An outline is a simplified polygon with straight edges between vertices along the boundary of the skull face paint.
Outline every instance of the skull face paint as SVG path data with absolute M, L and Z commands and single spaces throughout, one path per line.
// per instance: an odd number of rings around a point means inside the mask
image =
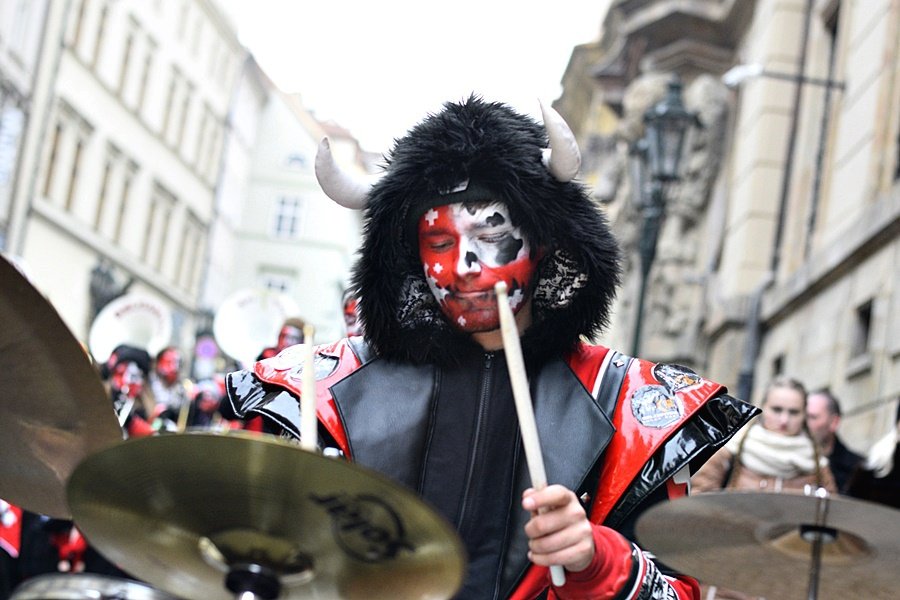
M 112 388 L 119 391 L 125 396 L 131 399 L 135 399 L 142 394 L 144 385 L 144 374 L 135 362 L 121 362 L 115 368 L 111 376 L 111 384 Z
M 460 330 L 472 333 L 499 329 L 499 316 L 494 286 L 499 280 L 507 283 L 511 308 L 515 314 L 523 305 L 530 291 L 530 285 L 536 266 L 529 242 L 518 228 L 513 225 L 505 205 L 495 202 L 481 205 L 449 204 L 430 209 L 423 214 L 418 223 L 419 250 L 426 280 L 445 315 Z

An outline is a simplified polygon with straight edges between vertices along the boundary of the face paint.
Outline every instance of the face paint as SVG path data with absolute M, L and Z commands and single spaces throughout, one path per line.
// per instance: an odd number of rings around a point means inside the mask
M 494 285 L 500 281 L 506 281 L 511 306 L 515 314 L 522 307 L 530 290 L 530 283 L 536 267 L 528 241 L 517 227 L 513 225 L 505 205 L 497 202 L 478 206 L 467 206 L 460 202 L 433 208 L 425 212 L 419 220 L 418 233 L 420 255 L 426 279 L 443 312 L 458 329 L 468 332 L 492 331 L 500 327 Z
M 299 344 L 303 342 L 303 331 L 296 327 L 287 325 L 280 330 L 277 343 L 277 347 L 279 351 L 289 346 Z
M 137 398 L 142 392 L 144 383 L 144 375 L 140 368 L 133 362 L 126 362 L 124 363 L 119 363 L 115 368 L 111 377 L 111 383 L 112 387 L 131 399 Z
M 202 412 L 209 414 L 213 413 L 219 406 L 220 402 L 213 394 L 207 392 L 203 392 L 195 398 L 195 403 Z
M 178 378 L 181 366 L 181 358 L 180 353 L 176 350 L 168 350 L 162 354 L 157 364 L 157 372 L 161 379 L 170 385 L 175 383 Z
M 359 303 L 358 298 L 350 298 L 345 302 L 343 310 L 346 334 L 349 336 L 362 335 L 362 326 L 357 312 Z

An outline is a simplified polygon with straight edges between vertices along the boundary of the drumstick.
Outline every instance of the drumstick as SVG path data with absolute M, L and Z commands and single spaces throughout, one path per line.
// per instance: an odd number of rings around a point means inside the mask
M 526 373 L 516 323 L 508 300 L 506 283 L 502 281 L 495 284 L 503 344 L 527 462 L 533 489 L 540 490 L 547 486 L 547 481 Z M 555 586 L 565 585 L 565 572 L 561 565 L 550 566 L 551 578 Z
M 300 443 L 302 448 L 311 451 L 317 451 L 317 424 L 315 378 L 314 349 L 313 341 L 314 327 L 308 324 L 303 327 L 305 349 L 301 383 L 301 436 Z
M 179 411 L 176 430 L 178 433 L 182 433 L 186 430 L 188 418 L 190 411 L 193 395 L 193 383 L 188 379 L 184 379 L 183 384 L 185 391 L 185 395 Z

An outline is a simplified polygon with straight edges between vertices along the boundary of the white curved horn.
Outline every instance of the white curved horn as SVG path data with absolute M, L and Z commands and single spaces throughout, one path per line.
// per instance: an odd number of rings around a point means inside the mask
M 351 209 L 360 210 L 365 207 L 371 184 L 344 171 L 335 161 L 330 148 L 329 140 L 326 136 L 319 144 L 315 161 L 315 173 L 320 186 L 326 195 L 338 204 Z
M 543 103 L 540 103 L 543 120 L 549 139 L 550 147 L 543 150 L 543 163 L 557 181 L 566 182 L 571 181 L 579 171 L 581 163 L 581 156 L 573 133 L 562 117 L 551 107 L 545 107 Z

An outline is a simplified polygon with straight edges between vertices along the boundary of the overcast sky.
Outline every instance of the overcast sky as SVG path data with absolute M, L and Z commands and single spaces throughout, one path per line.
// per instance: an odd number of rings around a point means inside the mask
M 439 110 L 445 100 L 458 100 L 476 91 L 487 99 L 506 102 L 521 111 L 539 117 L 538 99 L 548 104 L 561 95 L 560 82 L 574 45 L 597 39 L 608 0 L 456 0 L 452 2 L 393 0 L 328 0 L 309 2 L 298 0 L 219 0 L 232 15 L 241 39 L 276 85 L 286 92 L 300 92 L 304 104 L 322 120 L 332 119 L 351 131 L 367 150 L 382 152 L 426 114 Z

